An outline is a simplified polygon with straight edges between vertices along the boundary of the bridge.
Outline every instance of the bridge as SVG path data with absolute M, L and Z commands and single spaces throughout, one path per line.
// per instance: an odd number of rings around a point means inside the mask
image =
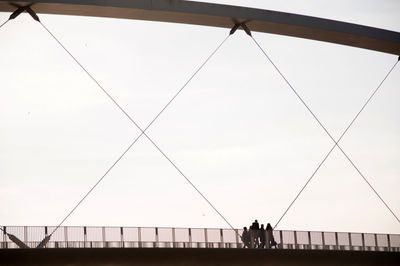
M 0 235 L 0 261 L 6 265 L 24 264 L 29 265 L 106 265 L 110 264 L 127 265 L 147 265 L 151 263 L 158 265 L 176 265 L 180 263 L 187 265 L 307 265 L 315 263 L 326 265 L 375 265 L 379 264 L 390 265 L 397 265 L 400 260 L 400 234 L 382 234 L 339 232 L 325 232 L 276 230 L 272 233 L 279 246 L 271 249 L 245 248 L 239 237 L 244 232 L 240 229 L 215 228 L 115 227 L 71 226 L 61 226 L 48 243 L 41 249 L 35 249 L 55 226 L 3 226 Z M 9 239 L 5 233 L 14 235 L 20 239 L 32 249 L 23 249 L 22 253 L 18 251 L 18 245 Z
M 88 16 L 133 19 L 189 24 L 227 28 L 231 29 L 237 23 L 245 23 L 247 27 L 253 31 L 277 34 L 340 44 L 400 55 L 400 34 L 396 32 L 343 22 L 307 16 L 252 8 L 189 1 L 173 0 L 137 0 L 133 1 L 125 0 L 104 1 L 94 0 L 86 0 L 70 1 L 66 0 L 28 1 L 14 1 L 0 0 L 0 12 L 15 12 L 15 6 L 9 3 L 18 3 L 22 6 L 30 5 L 36 13 Z
M 349 256 L 347 262 L 360 260 L 366 263 L 377 262 L 393 265 L 399 261 L 400 235 L 350 232 L 323 232 L 274 230 L 274 238 L 278 244 L 277 249 L 269 249 L 262 254 L 257 248 L 246 249 L 240 239 L 243 232 L 239 229 L 235 229 L 229 221 L 191 181 L 162 149 L 145 132 L 224 43 L 226 39 L 238 30 L 242 30 L 253 40 L 265 57 L 323 130 L 333 142 L 333 146 L 274 226 L 275 229 L 319 169 L 335 148 L 339 149 L 342 153 L 396 220 L 400 222 L 395 213 L 346 153 L 338 144 L 342 138 L 398 63 L 397 57 L 400 53 L 400 33 L 359 25 L 305 16 L 247 8 L 191 2 L 161 0 L 157 1 L 96 1 L 92 0 L 70 1 L 55 0 L 30 3 L 23 1 L 0 1 L 0 11 L 11 13 L 10 18 L 0 25 L 0 29 L 24 12 L 30 14 L 83 70 L 138 129 L 141 133 L 85 195 L 64 218 L 57 226 L 13 226 L 1 225 L 0 230 L 0 255 L 11 263 L 24 258 L 19 255 L 24 254 L 30 258 L 64 258 L 77 254 L 86 260 L 90 253 L 100 258 L 104 253 L 115 261 L 120 253 L 130 261 L 134 253 L 136 258 L 153 254 L 163 254 L 158 256 L 170 256 L 167 263 L 173 263 L 173 257 L 177 254 L 190 257 L 197 252 L 203 257 L 218 256 L 215 250 L 223 250 L 221 259 L 226 263 L 233 263 L 226 257 L 235 257 L 238 263 L 246 263 L 236 256 L 240 256 L 246 260 L 261 256 L 262 260 L 267 256 L 276 258 L 276 266 L 283 262 L 282 256 L 289 258 L 297 257 L 292 262 L 300 260 L 306 264 L 315 259 L 337 263 L 340 255 Z M 96 79 L 40 20 L 39 14 L 56 14 L 92 16 L 133 19 L 201 25 L 226 28 L 230 30 L 226 38 L 170 101 L 161 110 L 146 128 L 140 127 L 136 122 L 100 84 Z M 147 138 L 187 182 L 231 228 L 177 228 L 117 227 L 62 226 L 86 198 L 107 175 L 136 142 L 141 137 Z M 396 55 L 397 61 L 339 138 L 335 139 L 268 55 L 252 34 L 253 31 L 272 33 L 352 46 Z M 17 247 L 25 248 L 18 254 Z M 195 265 L 195 260 L 189 263 Z
M 243 229 L 213 228 L 177 228 L 155 227 L 105 227 L 83 226 L 62 226 L 58 230 L 44 247 L 49 248 L 227 248 L 240 249 L 245 247 L 240 237 L 243 233 Z M 400 252 L 400 234 L 384 234 L 340 232 L 295 231 L 276 230 L 272 232 L 275 240 L 278 244 L 277 249 L 300 250 L 328 250 L 381 251 Z M 53 230 L 56 226 L 1 226 L 3 230 L 0 234 L 0 248 L 8 249 L 19 248 L 16 244 L 8 238 L 4 232 L 14 235 L 20 239 L 31 248 L 37 247 L 44 238 Z

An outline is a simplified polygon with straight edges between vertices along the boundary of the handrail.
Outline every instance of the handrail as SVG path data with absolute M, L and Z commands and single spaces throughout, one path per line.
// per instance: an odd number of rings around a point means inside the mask
M 127 248 L 143 247 L 150 248 L 245 248 L 244 244 L 237 236 L 234 230 L 226 228 L 197 228 L 143 227 L 91 226 L 62 226 L 52 237 L 45 247 L 50 248 L 106 248 L 110 247 Z M 347 232 L 296 231 L 282 230 L 275 230 L 272 235 L 278 244 L 276 248 L 285 249 L 297 249 L 306 250 L 313 249 L 336 250 L 385 251 L 400 252 L 400 234 L 390 234 Z M 18 246 L 11 241 L 4 232 L 14 235 L 30 247 L 36 247 L 42 240 L 55 226 L 0 226 L 4 231 L 0 231 L 0 249 L 17 248 Z M 244 233 L 242 229 L 235 229 L 240 234 Z M 257 246 L 252 238 L 253 248 Z

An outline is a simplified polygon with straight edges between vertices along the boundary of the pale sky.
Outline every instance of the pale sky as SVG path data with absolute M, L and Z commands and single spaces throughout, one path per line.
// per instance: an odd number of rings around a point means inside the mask
M 248 226 L 256 218 L 262 223 L 275 224 L 297 193 L 332 146 L 332 142 L 247 35 L 242 31 L 237 31 L 151 127 L 147 133 L 199 188 L 234 227 Z M 36 21 L 24 14 L 0 28 L 0 225 L 57 225 L 138 135 L 139 131 L 113 104 L 95 84 Z M 227 35 L 230 30 L 202 26 L 115 19 L 38 14 L 41 20 L 135 120 L 141 127 L 145 127 Z M 201 227 L 228 227 L 146 138 L 141 139 L 63 225 Z M 338 138 L 396 61 L 397 56 L 352 47 L 263 33 L 253 33 L 254 37 L 266 51 L 334 137 Z M 400 225 L 365 183 L 339 150 L 335 150 L 276 229 L 298 230 L 400 233 Z M 399 189 L 400 185 L 400 66 L 397 66 L 376 95 L 341 142 L 342 147 L 399 217 L 400 213 Z M 210 1 L 328 18 L 396 31 L 400 31 L 400 2 L 396 1 Z M 0 13 L 0 23 L 6 21 L 10 13 Z

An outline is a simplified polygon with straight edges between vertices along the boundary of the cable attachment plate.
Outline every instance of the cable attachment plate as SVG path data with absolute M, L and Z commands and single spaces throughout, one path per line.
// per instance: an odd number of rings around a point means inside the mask
M 18 247 L 27 249 L 30 248 L 29 246 L 24 243 L 24 242 L 14 235 L 8 233 L 6 234 L 11 241 L 15 243 Z
M 240 27 L 245 31 L 247 35 L 252 36 L 250 29 L 247 27 L 246 23 L 249 22 L 248 20 L 243 22 L 239 22 L 234 19 L 233 21 L 235 24 L 231 30 L 230 31 L 230 35 L 234 34 L 239 27 Z
M 21 6 L 17 4 L 13 3 L 11 3 L 9 4 L 17 8 L 14 12 L 10 15 L 9 20 L 15 19 L 17 17 L 22 13 L 25 11 L 29 14 L 30 14 L 33 19 L 39 22 L 40 22 L 40 20 L 36 13 L 31 9 L 31 5 L 32 7 L 33 3 L 30 4 L 25 6 Z
M 51 235 L 46 236 L 41 242 L 40 242 L 36 248 L 42 248 L 46 246 L 46 245 L 49 241 L 51 237 Z

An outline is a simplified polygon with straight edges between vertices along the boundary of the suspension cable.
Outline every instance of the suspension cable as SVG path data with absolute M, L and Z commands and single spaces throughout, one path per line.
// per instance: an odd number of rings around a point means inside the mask
M 9 19 L 7 20 L 3 23 L 0 25 L 0 29 L 1 28 L 11 20 Z
M 87 197 L 95 188 L 108 174 L 114 167 L 125 155 L 137 141 L 140 138 L 136 138 L 125 150 L 118 158 L 107 170 L 103 175 L 91 188 L 84 196 L 73 208 L 65 217 L 53 230 L 50 235 L 50 236 L 54 234 L 58 229 L 67 219 L 78 207 Z
M 65 221 L 75 210 L 94 189 L 104 178 L 112 169 L 132 147 L 143 134 L 156 148 L 171 164 L 184 178 L 200 195 L 216 212 L 233 230 L 234 228 L 228 221 L 204 195 L 189 179 L 177 166 L 161 149 L 145 132 L 155 121 L 161 114 L 172 102 L 189 83 L 204 66 L 219 49 L 223 45 L 230 35 L 226 37 L 203 63 L 173 97 L 161 110 L 146 128 L 143 130 L 134 120 L 116 101 L 100 84 L 86 69 L 51 32 L 41 21 L 40 23 L 44 28 L 56 41 L 71 57 L 82 69 L 97 85 L 107 96 L 125 115 L 141 132 L 139 136 L 135 139 L 123 153 L 112 165 L 106 172 L 95 184 L 86 194 L 75 206 L 69 213 L 53 231 L 50 235 L 52 235 Z
M 335 147 L 337 146 L 351 164 L 363 179 L 369 186 L 395 218 L 400 224 L 400 220 L 371 184 L 364 175 L 340 146 L 336 140 L 332 136 L 326 128 L 309 107 L 299 94 L 290 83 L 260 45 L 253 36 L 250 36 L 268 60 L 273 66 L 280 75 L 302 103 L 326 133 L 331 139 L 334 143 L 334 147 L 330 151 L 321 163 L 317 168 L 309 179 L 289 206 L 277 223 L 274 228 L 278 225 L 281 220 L 302 192 L 325 161 Z M 361 112 L 365 107 L 364 105 L 360 111 L 356 116 L 339 140 L 340 140 L 347 131 L 349 127 L 353 124 L 355 120 Z M 386 76 L 377 89 L 380 87 L 383 82 L 392 71 L 397 64 L 398 60 Z M 365 105 L 371 100 L 369 99 Z M 376 93 L 374 92 L 372 96 Z
M 378 86 L 373 92 L 356 115 L 351 122 L 343 132 L 338 140 L 326 155 L 324 158 L 314 171 L 313 173 L 302 188 L 301 189 L 277 222 L 274 227 L 274 230 L 286 214 L 300 195 L 314 176 L 330 155 L 340 141 L 350 128 L 367 105 L 374 96 L 379 89 L 392 71 L 395 68 L 396 64 L 397 66 L 398 60 L 386 75 L 385 77 Z M 367 183 L 375 193 L 392 213 L 398 221 L 398 218 L 389 207 L 383 200 L 372 186 L 367 180 L 365 180 Z

